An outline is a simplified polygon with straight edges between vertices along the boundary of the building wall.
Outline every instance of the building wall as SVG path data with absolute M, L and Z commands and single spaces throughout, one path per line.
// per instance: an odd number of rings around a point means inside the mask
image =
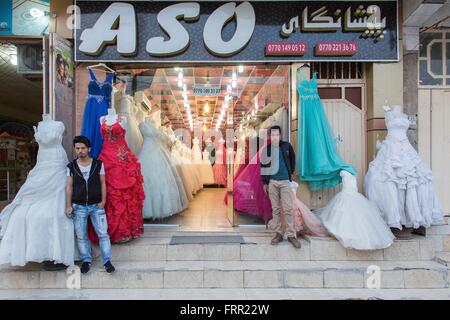
M 403 61 L 402 54 L 399 54 L 401 58 L 399 62 L 391 63 L 377 63 L 367 64 L 366 74 L 367 76 L 367 159 L 368 164 L 373 160 L 376 154 L 376 140 L 383 141 L 387 133 L 384 118 L 384 114 L 383 105 L 404 105 L 403 100 Z
M 73 5 L 74 1 L 72 0 L 59 0 L 55 1 L 50 1 L 50 9 L 53 14 L 56 14 L 55 26 L 53 26 L 53 30 L 57 33 L 63 37 L 67 39 L 73 39 L 73 31 L 68 26 L 68 21 L 70 23 L 71 19 L 70 18 L 71 14 L 67 12 L 70 12 L 69 8 Z

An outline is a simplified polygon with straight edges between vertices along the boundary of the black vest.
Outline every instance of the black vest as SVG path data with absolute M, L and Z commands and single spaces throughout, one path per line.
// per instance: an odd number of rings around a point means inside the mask
M 73 178 L 72 203 L 83 205 L 91 205 L 99 203 L 102 201 L 101 187 L 100 176 L 100 172 L 102 164 L 102 161 L 93 158 L 88 181 L 85 180 L 82 174 L 78 165 L 77 160 L 75 160 L 67 165 L 70 170 L 70 174 Z

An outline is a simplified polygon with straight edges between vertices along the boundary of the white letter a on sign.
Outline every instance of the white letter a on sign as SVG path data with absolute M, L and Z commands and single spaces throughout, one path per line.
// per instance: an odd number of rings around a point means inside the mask
M 130 55 L 135 53 L 136 49 L 136 19 L 134 7 L 130 4 L 117 2 L 110 5 L 104 13 L 100 17 L 92 28 L 86 29 L 83 31 L 80 37 L 81 43 L 79 47 L 80 51 L 88 55 L 98 55 L 103 49 L 105 45 L 117 43 L 117 51 L 123 55 Z

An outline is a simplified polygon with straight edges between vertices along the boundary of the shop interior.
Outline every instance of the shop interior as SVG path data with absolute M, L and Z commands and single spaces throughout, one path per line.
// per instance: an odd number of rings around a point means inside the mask
M 33 126 L 42 119 L 43 99 L 42 60 L 42 40 L 7 39 L 0 41 L 0 80 L 2 84 L 0 88 L 0 204 L 12 200 L 26 179 L 28 173 L 36 163 L 37 144 L 34 140 Z
M 290 66 L 271 64 L 243 65 L 193 66 L 162 66 L 129 64 L 131 65 L 110 65 L 116 72 L 113 104 L 117 114 L 128 117 L 128 135 L 127 142 L 132 152 L 136 154 L 141 164 L 146 190 L 146 197 L 154 197 L 163 192 L 162 199 L 153 199 L 151 207 L 144 205 L 144 224 L 163 226 L 180 226 L 188 229 L 204 231 L 242 225 L 264 226 L 268 220 L 258 212 L 255 196 L 248 180 L 256 178 L 248 175 L 241 182 L 238 178 L 245 170 L 258 150 L 263 146 L 263 138 L 257 136 L 261 129 L 266 129 L 273 125 L 281 125 L 284 139 L 289 140 L 289 113 Z M 158 167 L 155 152 L 145 142 L 148 138 L 140 125 L 146 122 L 157 128 L 158 136 L 151 143 L 152 148 L 160 148 L 172 168 L 171 172 Z M 189 205 L 176 209 L 166 195 L 166 190 L 177 189 L 182 193 L 183 188 Z M 105 79 L 109 72 L 108 68 L 96 67 L 91 69 L 99 82 Z M 235 188 L 242 190 L 238 205 L 232 195 Z M 167 184 L 167 180 L 172 181 L 171 175 L 177 176 L 178 186 Z M 234 129 L 234 136 L 227 138 L 226 129 Z M 158 181 L 152 180 L 152 170 L 158 172 Z M 257 139 L 257 149 L 248 146 Z M 78 69 L 86 71 L 86 65 L 80 65 Z

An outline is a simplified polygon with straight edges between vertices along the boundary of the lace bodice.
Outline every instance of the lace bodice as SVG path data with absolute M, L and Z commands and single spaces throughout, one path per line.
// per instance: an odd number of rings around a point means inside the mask
M 392 111 L 385 111 L 385 120 L 388 131 L 387 139 L 403 140 L 407 138 L 407 131 L 410 124 L 407 115 L 398 110 Z
M 350 173 L 344 170 L 342 170 L 341 172 L 340 170 L 340 175 L 342 178 L 342 183 L 343 187 L 342 191 L 358 192 L 357 183 L 356 177 Z
M 149 118 L 148 117 L 145 121 L 139 124 L 139 128 L 144 138 L 144 141 L 148 140 L 154 142 L 159 142 L 161 138 L 161 134 L 159 130 L 160 129 L 157 129 L 153 121 Z
M 89 69 L 91 79 L 88 85 L 88 99 L 96 99 L 100 104 L 104 100 L 110 101 L 113 88 L 112 85 L 112 80 L 114 76 L 114 72 L 108 75 L 103 83 L 99 82 L 96 78 L 92 70 Z
M 315 71 L 311 80 L 301 79 L 299 79 L 299 83 L 297 87 L 297 89 L 302 99 L 320 98 L 319 97 L 317 87 L 317 74 Z
M 110 126 L 108 125 L 107 124 L 105 119 L 103 119 L 101 129 L 101 133 L 105 142 L 116 142 L 119 140 L 124 140 L 126 132 L 124 128 L 120 125 L 121 117 L 119 117 L 117 122 L 116 122 Z
M 37 131 L 34 136 L 36 140 L 39 144 L 40 149 L 49 148 L 61 147 L 62 140 L 65 129 L 64 123 L 57 121 L 50 120 L 48 121 L 43 121 L 39 122 Z

